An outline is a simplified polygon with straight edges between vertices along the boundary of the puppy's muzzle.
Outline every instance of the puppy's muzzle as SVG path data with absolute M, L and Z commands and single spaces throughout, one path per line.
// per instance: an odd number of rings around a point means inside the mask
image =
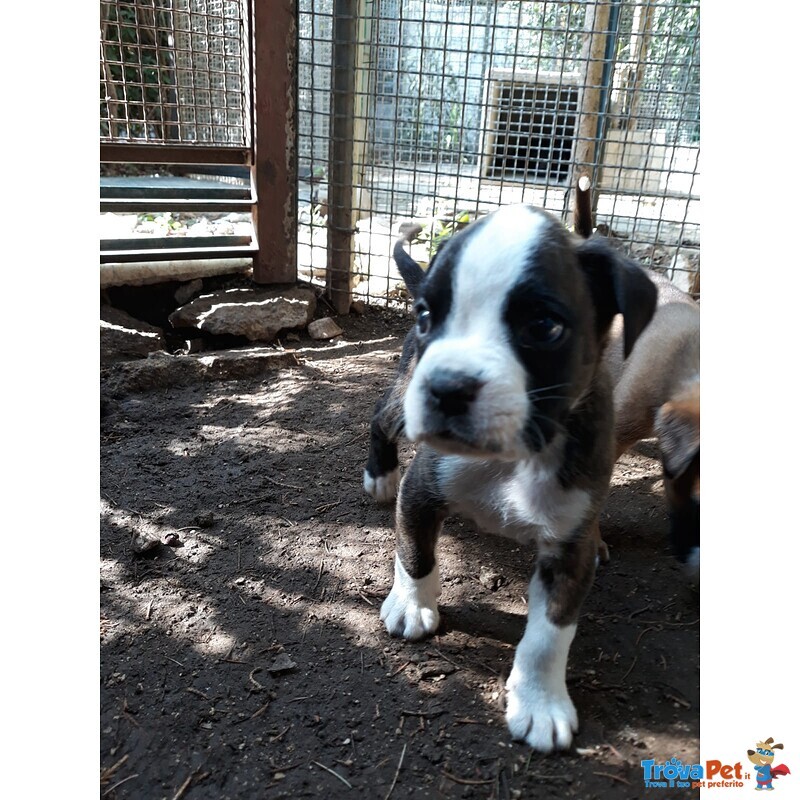
M 521 434 L 529 409 L 524 377 L 515 360 L 502 350 L 487 347 L 475 339 L 436 340 L 424 353 L 409 384 L 404 401 L 405 433 L 414 442 L 426 442 L 442 452 L 459 455 L 477 455 L 485 457 L 519 457 L 522 451 Z
M 448 371 L 440 371 L 435 374 L 428 383 L 428 404 L 431 411 L 437 412 L 446 418 L 460 417 L 469 414 L 473 403 L 476 399 L 483 384 L 478 378 L 460 373 Z
M 450 452 L 471 452 L 480 448 L 478 441 L 480 437 L 475 414 L 481 403 L 480 394 L 486 382 L 467 371 L 441 369 L 435 370 L 421 382 L 418 398 L 421 403 L 421 414 L 418 438 L 432 442 L 440 449 Z

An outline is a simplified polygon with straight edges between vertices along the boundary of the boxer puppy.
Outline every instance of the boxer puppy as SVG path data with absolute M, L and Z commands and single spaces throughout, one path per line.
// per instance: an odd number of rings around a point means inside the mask
M 594 577 L 597 544 L 591 533 L 605 499 L 614 462 L 612 385 L 602 358 L 612 319 L 621 313 L 625 321 L 624 353 L 628 355 L 653 314 L 657 290 L 642 270 L 597 239 L 581 241 L 548 214 L 528 206 L 505 207 L 472 224 L 444 243 L 425 274 L 398 243 L 393 254 L 414 302 L 418 322 L 406 338 L 396 380 L 377 405 L 371 428 L 370 454 L 364 476 L 364 488 L 378 500 L 389 501 L 399 483 L 396 440 L 402 434 L 416 444 L 416 453 L 399 486 L 396 509 L 396 550 L 393 587 L 380 612 L 389 633 L 413 640 L 435 632 L 439 623 L 437 599 L 441 589 L 435 545 L 445 517 L 455 513 L 471 517 L 482 529 L 537 544 L 537 562 L 529 587 L 529 614 L 507 685 L 507 722 L 512 736 L 541 751 L 570 747 L 579 720 L 566 688 L 566 663 L 579 612 Z
M 616 459 L 642 439 L 657 437 L 661 454 L 670 524 L 670 539 L 674 555 L 693 581 L 699 578 L 700 519 L 699 491 L 700 479 L 700 308 L 691 296 L 680 290 L 661 274 L 647 270 L 658 292 L 657 310 L 633 351 L 626 359 L 624 351 L 624 322 L 620 317 L 614 321 L 605 358 L 614 386 Z M 586 175 L 578 181 L 574 211 L 574 231 L 585 237 L 592 236 L 591 211 L 591 183 Z M 599 526 L 596 533 L 601 554 L 607 561 L 607 549 L 600 538 Z
M 659 444 L 663 468 L 665 491 L 670 523 L 670 539 L 674 555 L 694 581 L 699 578 L 700 540 L 700 309 L 690 297 L 671 285 L 667 279 L 653 274 L 652 278 L 658 289 L 658 306 L 653 318 L 630 357 L 622 359 L 622 337 L 612 341 L 608 354 L 609 368 L 616 379 L 614 391 L 616 452 L 617 458 L 640 440 L 655 436 Z M 623 327 L 619 322 L 614 327 Z

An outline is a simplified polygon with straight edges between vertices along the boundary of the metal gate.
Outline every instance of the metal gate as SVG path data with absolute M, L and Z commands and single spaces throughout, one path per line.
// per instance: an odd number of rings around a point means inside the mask
M 253 259 L 255 280 L 263 283 L 295 280 L 296 169 L 293 132 L 295 123 L 293 44 L 297 38 L 294 2 L 265 3 L 254 0 L 100 0 L 100 157 L 103 164 L 148 165 L 160 165 L 161 174 L 101 179 L 101 212 L 179 213 L 252 213 L 253 235 L 124 237 L 106 241 L 101 246 L 101 261 L 122 261 L 246 256 Z

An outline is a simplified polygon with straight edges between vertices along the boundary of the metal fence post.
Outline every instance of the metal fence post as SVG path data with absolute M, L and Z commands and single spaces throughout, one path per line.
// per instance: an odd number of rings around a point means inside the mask
M 258 283 L 291 283 L 297 280 L 297 51 L 296 0 L 252 0 L 254 81 L 253 100 L 254 147 L 255 153 L 252 175 L 255 203 L 253 209 L 253 225 L 258 246 L 258 254 L 254 261 L 253 280 Z
M 329 297 L 338 314 L 349 313 L 352 293 L 350 283 L 353 261 L 353 161 L 355 94 L 355 77 L 357 62 L 357 22 L 358 0 L 334 0 L 333 13 L 333 47 L 331 93 L 331 135 L 328 195 L 328 252 L 326 286 Z

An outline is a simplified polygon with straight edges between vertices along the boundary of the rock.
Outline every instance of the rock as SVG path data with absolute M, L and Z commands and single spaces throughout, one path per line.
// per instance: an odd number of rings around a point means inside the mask
M 308 332 L 312 339 L 319 340 L 331 339 L 344 333 L 331 317 L 326 317 L 312 322 L 308 326 Z
M 251 223 L 251 216 L 249 213 L 237 212 L 232 212 L 221 218 L 230 223 L 236 224 L 237 223 Z
M 214 524 L 215 518 L 213 512 L 201 512 L 196 515 L 194 519 L 198 526 L 202 528 L 211 528 Z
M 366 305 L 364 301 L 360 300 L 355 300 L 351 302 L 350 312 L 359 315 L 363 315 L 366 310 Z
M 316 307 L 316 296 L 312 290 L 304 287 L 294 287 L 287 289 L 258 290 L 254 289 L 228 289 L 201 296 L 178 309 L 169 316 L 170 322 L 175 328 L 194 327 L 206 333 L 244 336 L 253 341 L 273 341 L 280 330 L 303 327 L 311 321 Z
M 495 591 L 506 582 L 506 578 L 492 568 L 484 566 L 481 566 L 480 571 L 479 580 L 482 585 L 491 591 Z
M 698 270 L 689 257 L 679 252 L 674 255 L 667 272 L 667 275 L 672 283 L 681 290 L 688 293 L 692 293 L 695 289 L 699 289 L 699 278 L 697 280 Z M 696 281 L 698 285 L 695 287 Z
M 441 659 L 435 659 L 422 662 L 417 667 L 409 669 L 409 677 L 413 680 L 419 681 L 424 680 L 430 680 L 437 682 L 456 671 L 456 667 L 450 663 Z
M 176 290 L 174 295 L 176 302 L 180 305 L 186 304 L 192 297 L 201 292 L 203 288 L 203 283 L 200 278 L 184 283 Z
M 124 312 L 111 306 L 103 305 L 100 312 L 100 342 L 101 364 L 105 364 L 147 357 L 150 353 L 165 350 L 165 341 L 161 329 L 136 319 Z
M 290 671 L 296 668 L 296 663 L 292 661 L 290 657 L 285 653 L 281 653 L 276 657 L 271 666 L 269 666 L 266 670 L 272 674 L 278 674 Z
M 135 554 L 140 555 L 149 551 L 161 545 L 161 539 L 148 531 L 134 533 L 131 542 L 131 548 Z

